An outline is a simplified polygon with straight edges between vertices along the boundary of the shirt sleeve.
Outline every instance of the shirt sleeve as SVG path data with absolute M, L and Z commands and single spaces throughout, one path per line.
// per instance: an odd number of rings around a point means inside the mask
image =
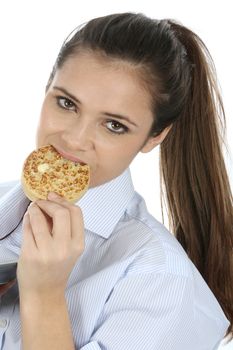
M 200 350 L 204 347 L 210 349 L 215 349 L 222 336 L 216 326 L 216 320 L 212 322 L 208 320 L 204 332 L 201 325 L 197 324 L 194 305 L 194 292 L 191 280 L 186 277 L 167 274 L 158 274 L 149 273 L 145 274 L 140 274 L 124 278 L 116 285 L 106 304 L 98 324 L 88 344 L 84 345 L 80 350 L 120 350 L 124 349 L 131 350 L 140 350 L 144 349 L 149 350 L 166 350 L 171 349 L 188 350 Z

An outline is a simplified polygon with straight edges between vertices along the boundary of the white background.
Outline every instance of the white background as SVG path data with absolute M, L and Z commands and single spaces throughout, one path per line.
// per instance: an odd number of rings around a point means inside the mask
M 209 0 L 183 1 L 154 0 L 132 1 L 120 0 L 111 2 L 110 0 L 86 1 L 68 0 L 64 1 L 54 0 L 39 1 L 21 0 L 9 0 L 0 3 L 0 99 L 1 103 L 0 150 L 0 182 L 11 181 L 19 179 L 24 158 L 35 148 L 35 134 L 46 82 L 59 49 L 66 36 L 78 25 L 92 18 L 118 12 L 141 12 L 153 18 L 172 18 L 180 21 L 198 34 L 206 44 L 214 60 L 226 113 L 227 125 L 226 141 L 231 155 L 233 150 L 233 109 L 231 85 L 233 56 L 232 43 L 232 12 L 230 8 L 230 1 L 213 1 Z M 160 205 L 158 149 L 148 154 L 139 154 L 131 165 L 132 174 L 136 190 L 145 197 L 149 209 L 158 220 L 162 220 Z M 233 180 L 232 171 L 232 156 L 225 155 L 227 167 L 232 185 Z M 233 345 L 228 345 L 223 349 L 233 349 Z M 165 225 L 167 221 L 165 216 Z

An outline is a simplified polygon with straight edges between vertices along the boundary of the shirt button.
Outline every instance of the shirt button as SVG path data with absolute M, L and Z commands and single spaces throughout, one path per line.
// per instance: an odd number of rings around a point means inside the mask
M 7 324 L 7 319 L 0 319 L 0 326 L 1 328 L 5 328 Z

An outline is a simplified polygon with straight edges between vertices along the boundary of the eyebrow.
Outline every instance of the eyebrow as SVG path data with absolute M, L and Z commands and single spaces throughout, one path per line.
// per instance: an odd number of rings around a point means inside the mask
M 137 127 L 139 126 L 133 122 L 129 117 L 120 114 L 116 114 L 107 112 L 102 112 L 103 115 L 114 117 L 123 120 L 125 120 L 131 124 Z M 68 96 L 73 100 L 76 102 L 81 104 L 81 101 L 75 96 L 68 92 L 65 88 L 57 86 L 53 86 L 53 89 L 58 90 L 62 92 Z

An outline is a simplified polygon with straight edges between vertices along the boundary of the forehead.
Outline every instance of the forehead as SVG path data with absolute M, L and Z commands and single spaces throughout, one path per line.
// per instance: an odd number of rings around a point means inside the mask
M 98 54 L 84 53 L 79 53 L 67 59 L 62 67 L 57 71 L 53 80 L 52 85 L 61 85 L 65 87 L 82 101 L 92 101 L 93 104 L 98 98 L 100 103 L 106 102 L 105 103 L 118 108 L 136 108 L 145 113 L 145 110 L 152 115 L 151 110 L 151 97 L 149 93 L 146 89 L 140 77 L 139 68 L 126 61 L 102 56 Z

